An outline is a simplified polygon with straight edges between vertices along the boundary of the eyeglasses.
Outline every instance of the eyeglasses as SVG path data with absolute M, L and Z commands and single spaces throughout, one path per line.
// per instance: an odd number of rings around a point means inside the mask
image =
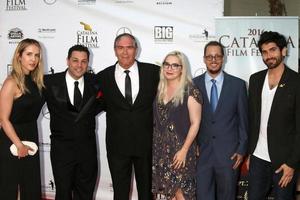
M 216 61 L 218 61 L 222 60 L 223 56 L 224 55 L 214 55 L 216 56 L 210 55 L 206 55 L 208 56 L 204 56 L 205 59 L 209 61 L 213 61 L 214 58 Z
M 182 66 L 182 65 L 175 63 L 169 64 L 171 63 L 165 62 L 163 62 L 163 68 L 165 69 L 169 69 L 169 68 L 173 70 L 179 70 Z

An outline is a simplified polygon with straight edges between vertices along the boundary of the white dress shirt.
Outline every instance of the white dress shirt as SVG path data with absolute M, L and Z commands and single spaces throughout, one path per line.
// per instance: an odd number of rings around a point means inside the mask
M 126 73 L 123 71 L 128 70 L 130 71 L 129 74 L 131 80 L 132 96 L 132 102 L 134 103 L 139 91 L 139 74 L 137 64 L 135 61 L 134 63 L 130 68 L 126 69 L 122 68 L 119 64 L 119 63 L 116 64 L 115 73 L 115 79 L 119 89 L 123 96 L 125 97 L 125 81 Z
M 69 97 L 71 104 L 74 105 L 74 86 L 75 88 L 74 83 L 76 81 L 78 81 L 78 87 L 80 91 L 82 96 L 83 96 L 84 86 L 84 80 L 83 75 L 80 79 L 76 80 L 70 75 L 68 71 L 67 71 L 65 79 L 66 79 L 66 83 Z
M 223 84 L 224 78 L 224 74 L 222 70 L 215 78 L 211 77 L 207 71 L 205 74 L 205 84 L 208 97 L 208 98 L 210 102 L 210 98 L 211 94 L 210 96 L 211 91 L 212 83 L 211 79 L 215 79 L 216 81 L 217 90 L 218 94 L 218 99 L 220 99 L 220 96 Z

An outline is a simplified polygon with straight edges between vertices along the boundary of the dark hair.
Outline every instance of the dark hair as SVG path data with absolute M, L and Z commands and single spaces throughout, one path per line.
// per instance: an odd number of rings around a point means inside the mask
M 78 45 L 78 44 L 73 46 L 69 49 L 68 53 L 68 57 L 66 58 L 70 59 L 73 51 L 75 51 L 86 52 L 88 60 L 89 60 L 90 53 L 87 47 L 86 47 L 82 45 Z
M 206 55 L 206 51 L 208 46 L 219 46 L 220 47 L 222 56 L 224 56 L 224 47 L 220 42 L 216 41 L 211 41 L 207 43 L 204 48 L 204 57 Z
M 277 32 L 270 31 L 266 31 L 262 33 L 259 39 L 258 44 L 259 51 L 262 52 L 262 46 L 263 44 L 267 44 L 273 42 L 278 46 L 280 50 L 281 50 L 286 47 L 287 47 L 287 42 L 285 36 Z
M 123 37 L 130 37 L 134 42 L 135 47 L 137 48 L 138 47 L 136 38 L 132 35 L 128 33 L 123 33 L 119 35 L 115 38 L 114 43 L 114 48 L 115 48 L 118 41 Z

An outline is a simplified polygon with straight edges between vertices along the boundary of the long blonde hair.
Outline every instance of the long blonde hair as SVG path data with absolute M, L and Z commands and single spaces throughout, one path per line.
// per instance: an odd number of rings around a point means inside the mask
M 184 95 L 185 92 L 191 84 L 192 80 L 189 65 L 187 58 L 182 52 L 176 51 L 172 51 L 166 55 L 163 61 L 163 64 L 169 56 L 174 56 L 178 58 L 182 67 L 181 78 L 180 76 L 179 86 L 175 92 L 174 96 L 172 100 L 175 106 L 179 106 L 178 105 L 183 103 Z M 167 81 L 164 76 L 163 72 L 163 68 L 161 65 L 160 74 L 160 80 L 158 86 L 158 102 L 163 104 L 163 100 L 166 94 L 167 88 Z
M 27 92 L 28 92 L 28 90 L 25 84 L 25 74 L 22 69 L 22 65 L 20 61 L 20 57 L 21 57 L 24 51 L 28 46 L 33 45 L 37 46 L 39 48 L 40 54 L 39 61 L 37 66 L 30 74 L 32 78 L 32 79 L 36 84 L 40 92 L 41 92 L 44 87 L 43 77 L 44 75 L 44 66 L 42 56 L 42 50 L 41 46 L 38 41 L 33 39 L 28 38 L 21 41 L 16 48 L 12 61 L 12 70 L 11 74 L 12 78 L 16 81 L 18 87 L 22 93 L 23 94 Z

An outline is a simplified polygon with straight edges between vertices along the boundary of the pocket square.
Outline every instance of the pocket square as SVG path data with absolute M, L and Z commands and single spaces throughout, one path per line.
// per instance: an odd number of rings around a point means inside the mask
M 38 147 L 34 142 L 26 141 L 22 141 L 23 144 L 28 146 L 33 150 L 29 150 L 28 153 L 28 154 L 32 156 L 35 155 L 38 149 Z M 18 156 L 18 152 L 16 147 L 13 143 L 10 147 L 10 152 L 11 150 L 12 155 L 17 156 Z

